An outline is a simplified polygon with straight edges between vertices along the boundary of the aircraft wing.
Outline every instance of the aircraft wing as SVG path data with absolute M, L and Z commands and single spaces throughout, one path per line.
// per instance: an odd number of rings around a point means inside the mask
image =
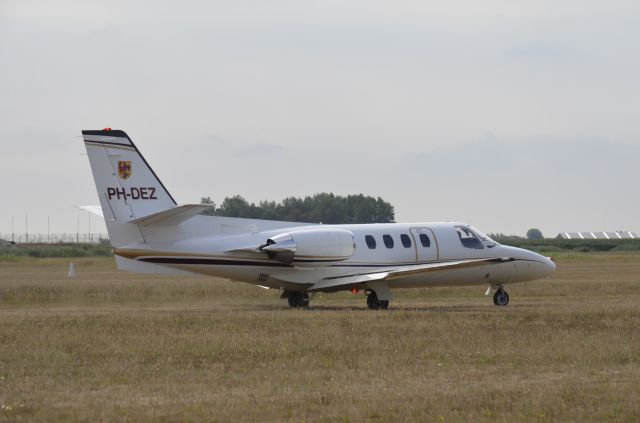
M 351 285 L 377 281 L 388 281 L 414 275 L 425 274 L 438 271 L 478 266 L 493 263 L 500 263 L 513 261 L 513 258 L 491 258 L 460 260 L 413 265 L 408 265 L 399 267 L 382 269 L 370 272 L 323 279 L 310 287 L 307 291 L 311 292 L 331 288 L 347 285 Z

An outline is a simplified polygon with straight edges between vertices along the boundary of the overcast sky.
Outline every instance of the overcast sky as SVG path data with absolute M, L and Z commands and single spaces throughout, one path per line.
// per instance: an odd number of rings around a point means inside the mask
M 251 201 L 326 192 L 380 196 L 395 206 L 397 221 L 461 220 L 486 231 L 523 235 L 529 227 L 538 227 L 549 237 L 561 231 L 640 230 L 640 3 L 636 1 L 537 0 L 533 1 L 257 1 L 63 1 L 0 0 L 0 190 L 0 233 L 9 233 L 14 215 L 16 232 L 23 233 L 28 210 L 30 232 L 46 232 L 49 215 L 52 232 L 75 232 L 78 212 L 71 206 L 99 204 L 80 134 L 81 129 L 119 128 L 129 134 L 179 203 L 193 203 L 208 195 L 219 204 L 225 196 L 240 194 Z M 103 224 L 92 218 L 92 231 L 106 232 Z M 87 216 L 82 214 L 81 231 L 87 231 Z

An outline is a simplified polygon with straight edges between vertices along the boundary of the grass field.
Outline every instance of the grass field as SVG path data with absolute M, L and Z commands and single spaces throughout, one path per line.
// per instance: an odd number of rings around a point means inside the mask
M 485 287 L 400 290 L 389 311 L 368 311 L 363 294 L 316 295 L 309 310 L 290 310 L 275 292 L 243 284 L 208 278 L 151 277 L 117 272 L 111 258 L 84 258 L 75 260 L 79 277 L 67 279 L 68 259 L 40 259 L 17 257 L 0 261 L 0 421 L 322 421 L 531 422 L 640 421 L 640 253 L 600 254 L 564 254 L 558 258 L 559 271 L 553 279 L 510 286 L 511 304 L 499 309 L 483 294 Z

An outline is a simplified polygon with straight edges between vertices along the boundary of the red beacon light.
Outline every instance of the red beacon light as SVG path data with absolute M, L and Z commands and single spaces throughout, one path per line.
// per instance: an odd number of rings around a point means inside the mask
M 355 287 L 354 286 L 351 290 L 352 293 L 355 294 L 359 293 L 359 289 Z
M 109 127 L 105 128 L 104 127 L 103 131 L 109 131 L 113 130 Z

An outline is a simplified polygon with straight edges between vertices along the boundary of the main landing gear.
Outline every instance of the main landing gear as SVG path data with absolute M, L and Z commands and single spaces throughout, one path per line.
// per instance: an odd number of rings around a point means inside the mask
M 288 303 L 291 308 L 308 308 L 310 300 L 309 294 L 305 292 L 289 291 L 283 291 L 281 298 L 287 298 Z M 372 310 L 388 309 L 389 305 L 389 300 L 380 300 L 376 292 L 372 290 L 366 290 L 367 298 L 367 307 Z
M 309 306 L 309 301 L 310 301 L 308 293 L 298 292 L 288 292 L 287 295 L 288 303 L 291 308 L 305 308 Z
M 370 290 L 367 296 L 367 304 L 369 309 L 374 310 L 384 309 L 388 309 L 389 304 L 389 300 L 379 300 L 377 295 L 375 291 L 371 290 Z
M 509 302 L 509 296 L 507 292 L 501 287 L 503 286 L 499 286 L 493 296 L 493 299 L 494 305 L 499 306 L 506 306 Z

